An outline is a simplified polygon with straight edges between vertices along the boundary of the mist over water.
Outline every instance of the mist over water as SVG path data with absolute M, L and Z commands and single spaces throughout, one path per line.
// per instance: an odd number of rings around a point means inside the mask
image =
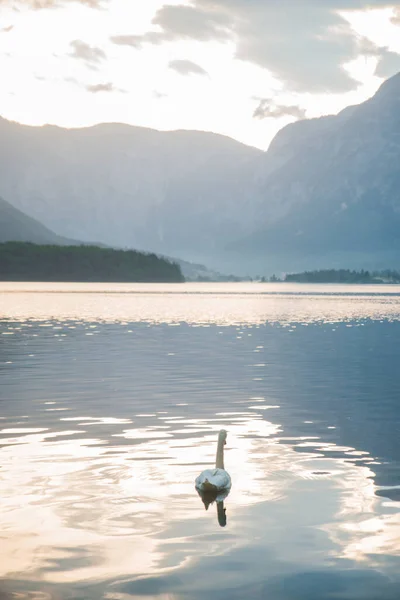
M 108 599 L 149 598 L 174 599 L 273 598 L 277 600 L 369 599 L 397 600 L 400 581 L 400 406 L 400 292 L 397 286 L 316 286 L 273 284 L 227 284 L 141 285 L 0 283 L 0 597 L 37 599 L 102 598 Z M 206 508 L 193 487 L 197 474 L 214 465 L 217 437 L 220 428 L 228 430 L 224 464 L 232 479 L 232 489 L 225 501 L 226 527 L 220 527 L 216 502 Z

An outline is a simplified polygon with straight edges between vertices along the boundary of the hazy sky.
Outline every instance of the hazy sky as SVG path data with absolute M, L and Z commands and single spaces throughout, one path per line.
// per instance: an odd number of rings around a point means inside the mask
M 361 101 L 372 95 L 383 80 L 400 70 L 400 2 L 356 0 L 190 0 L 54 0 L 0 0 L 0 116 L 28 124 L 51 123 L 69 127 L 116 121 L 162 129 L 203 129 L 225 134 L 251 145 L 266 148 L 277 130 L 295 119 L 336 112 L 347 105 Z

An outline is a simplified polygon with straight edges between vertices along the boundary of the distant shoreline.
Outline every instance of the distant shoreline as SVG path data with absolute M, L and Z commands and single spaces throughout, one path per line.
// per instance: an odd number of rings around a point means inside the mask
M 358 271 L 346 269 L 324 269 L 326 270 L 307 271 L 299 273 L 287 274 L 283 281 L 289 283 L 318 283 L 355 284 L 370 284 L 387 285 L 400 283 L 400 273 L 394 270 L 389 270 L 375 271 L 371 272 L 367 270 Z

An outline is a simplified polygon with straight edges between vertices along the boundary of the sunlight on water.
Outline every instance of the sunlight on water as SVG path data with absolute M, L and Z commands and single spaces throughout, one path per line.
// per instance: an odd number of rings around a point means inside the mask
M 37 600 L 158 598 L 165 599 L 271 598 L 278 600 L 341 598 L 348 600 L 396 600 L 399 587 L 400 545 L 399 349 L 400 299 L 395 287 L 282 286 L 266 284 L 153 286 L 1 283 L 0 360 L 1 395 L 0 444 L 0 598 Z M 225 462 L 233 487 L 223 503 L 227 524 L 221 528 L 221 506 L 215 502 L 206 509 L 193 484 L 199 472 L 214 466 L 217 438 L 220 428 L 228 429 Z
M 306 547 L 303 561 L 300 552 L 304 527 L 324 528 L 331 546 L 326 553 L 361 562 L 368 561 L 368 554 L 397 553 L 400 530 L 399 514 L 384 514 L 381 501 L 376 497 L 369 467 L 356 466 L 351 461 L 330 459 L 318 460 L 311 454 L 296 454 L 295 448 L 279 443 L 279 426 L 262 420 L 259 415 L 235 413 L 210 423 L 183 419 L 165 426 L 158 417 L 146 428 L 115 430 L 97 438 L 81 438 L 89 421 L 86 416 L 73 420 L 82 429 L 51 432 L 30 428 L 2 429 L 1 531 L 13 533 L 3 537 L 1 571 L 3 577 L 22 572 L 27 578 L 62 584 L 139 576 L 147 572 L 161 572 L 166 568 L 183 567 L 189 554 L 191 561 L 204 556 L 203 538 L 212 543 L 206 554 L 212 556 L 241 548 L 244 542 L 256 535 L 261 522 L 268 530 L 267 548 L 273 548 L 298 565 L 311 559 Z M 216 519 L 204 512 L 193 490 L 193 476 L 214 461 L 216 434 L 220 420 L 229 428 L 229 445 L 225 458 L 234 484 L 227 503 L 228 523 L 232 524 L 228 546 L 226 536 L 215 535 Z M 326 555 L 312 550 L 313 563 L 325 563 Z M 133 445 L 118 446 L 118 438 L 131 440 Z M 280 539 L 284 532 L 290 536 L 289 548 Z M 201 441 L 193 434 L 202 432 Z M 251 506 L 258 507 L 252 517 Z M 157 427 L 163 427 L 160 436 Z
M 226 325 L 237 324 L 261 324 L 268 321 L 281 323 L 326 321 L 334 323 L 339 321 L 365 318 L 380 319 L 385 318 L 400 319 L 400 286 L 384 285 L 347 286 L 343 285 L 265 284 L 255 283 L 227 284 L 192 283 L 182 284 L 153 284 L 17 283 L 0 282 L 0 299 L 3 317 L 17 321 L 29 319 L 40 320 L 54 319 L 111 322 L 128 322 L 214 324 Z M 95 332 L 88 331 L 87 336 Z

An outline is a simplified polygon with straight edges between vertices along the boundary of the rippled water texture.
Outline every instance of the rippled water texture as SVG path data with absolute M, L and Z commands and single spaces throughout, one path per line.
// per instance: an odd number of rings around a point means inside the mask
M 400 596 L 400 292 L 397 286 L 324 286 L 241 284 L 132 285 L 1 283 L 0 298 L 0 598 L 45 600 L 158 598 L 162 600 L 238 599 L 305 600 L 398 600 Z M 220 428 L 229 430 L 224 463 L 232 478 L 232 489 L 222 505 L 212 504 L 206 509 L 193 484 L 197 475 L 215 462 L 217 434 Z

